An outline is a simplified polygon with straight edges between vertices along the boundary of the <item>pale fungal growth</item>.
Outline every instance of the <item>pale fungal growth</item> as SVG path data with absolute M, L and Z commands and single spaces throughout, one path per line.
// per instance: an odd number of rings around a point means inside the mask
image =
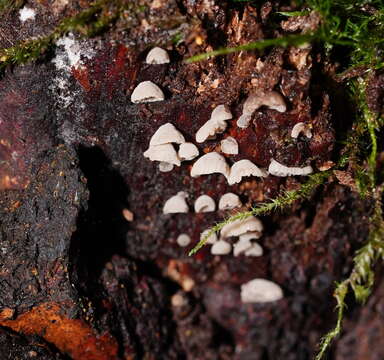
M 165 97 L 163 92 L 157 85 L 150 81 L 146 81 L 139 83 L 139 84 L 134 90 L 131 95 L 131 101 L 134 103 L 145 103 L 152 102 L 163 101 Z
M 229 176 L 230 169 L 228 164 L 226 162 L 225 158 L 220 154 L 216 152 L 211 152 L 204 155 L 197 160 L 192 167 L 191 172 L 191 177 L 197 177 L 203 175 L 211 174 L 216 173 L 220 173 L 227 177 Z
M 228 176 L 228 181 L 229 185 L 233 185 L 233 184 L 241 182 L 242 178 L 247 176 L 266 177 L 267 173 L 259 168 L 249 160 L 245 159 L 244 159 L 234 163 L 231 168 L 229 178 Z
M 189 245 L 191 241 L 190 235 L 183 233 L 178 236 L 176 241 L 179 246 L 181 247 L 185 247 Z
M 36 15 L 36 11 L 31 8 L 27 8 L 29 7 L 25 6 L 19 10 L 19 18 L 21 22 L 24 22 L 28 20 L 34 20 Z
M 221 231 L 221 236 L 224 238 L 238 236 L 248 232 L 254 232 L 256 231 L 261 233 L 263 230 L 263 226 L 260 220 L 252 216 L 251 216 L 243 220 L 239 219 L 229 223 L 224 226 Z
M 246 257 L 247 256 L 258 257 L 263 255 L 263 249 L 259 244 L 255 243 L 253 243 L 250 248 L 246 249 L 244 253 Z
M 242 205 L 241 201 L 238 195 L 237 195 L 233 193 L 226 193 L 220 198 L 218 208 L 219 206 L 219 210 L 229 210 L 233 209 L 237 207 L 241 207 Z
M 250 281 L 242 285 L 241 286 L 241 299 L 243 303 L 261 303 L 277 301 L 283 298 L 283 292 L 280 286 L 273 282 L 265 279 L 258 278 Z
M 207 237 L 206 244 L 213 244 L 218 241 L 216 233 L 212 233 L 208 238 Z M 200 236 L 200 240 L 203 240 L 208 233 L 209 233 L 210 229 L 207 229 L 203 231 Z
M 183 143 L 182 143 L 179 148 L 178 155 L 181 161 L 187 161 L 192 160 L 198 156 L 199 155 L 199 151 L 197 147 L 193 143 L 187 142 Z
M 178 192 L 178 193 L 167 200 L 164 205 L 163 210 L 163 214 L 183 213 L 187 213 L 189 209 L 185 199 L 186 199 L 187 195 L 185 192 Z
M 158 128 L 157 130 L 153 135 L 150 140 L 149 146 L 151 147 L 152 146 L 165 144 L 170 143 L 175 143 L 180 144 L 185 143 L 185 141 L 184 137 L 179 130 L 176 129 L 174 125 L 170 123 L 166 123 Z
M 257 94 L 253 93 L 249 95 L 243 105 L 243 111 L 240 117 L 237 122 L 238 127 L 243 128 L 247 128 L 250 122 L 252 114 L 263 105 L 268 107 L 279 112 L 286 112 L 286 106 L 285 102 L 283 98 L 280 94 L 275 91 L 273 91 L 263 94 Z
M 240 235 L 239 238 L 242 241 L 246 241 L 255 240 L 259 239 L 262 235 L 262 233 L 260 232 L 255 231 L 251 231 Z
M 293 176 L 303 176 L 311 174 L 313 172 L 313 168 L 309 165 L 304 167 L 288 167 L 280 163 L 273 159 L 272 160 L 267 171 L 272 175 L 280 177 Z
M 219 240 L 212 245 L 211 250 L 211 254 L 214 255 L 226 255 L 230 253 L 232 248 L 231 244 L 223 240 Z
M 146 57 L 146 63 L 149 64 L 165 64 L 170 62 L 170 59 L 167 51 L 159 47 L 155 47 L 149 51 Z
M 235 155 L 239 152 L 237 140 L 230 136 L 221 141 L 221 151 L 226 154 L 233 155 Z
M 159 171 L 162 172 L 169 172 L 173 170 L 174 166 L 173 164 L 165 162 L 160 162 L 159 165 Z
M 234 256 L 236 257 L 243 253 L 252 247 L 252 243 L 248 240 L 243 240 L 239 239 L 234 245 L 233 250 Z
M 291 132 L 291 137 L 297 139 L 302 132 L 307 138 L 312 138 L 312 133 L 310 127 L 306 124 L 302 122 L 298 122 L 300 123 L 295 124 Z
M 228 108 L 224 105 L 218 105 L 213 111 L 209 120 L 197 131 L 196 136 L 196 140 L 199 144 L 210 138 L 212 138 L 218 133 L 224 132 L 227 126 L 226 120 L 232 119 L 232 115 Z
M 196 213 L 202 213 L 211 212 L 215 211 L 216 207 L 214 200 L 209 196 L 207 195 L 201 195 L 201 196 L 197 198 L 195 202 L 194 207 Z
M 145 157 L 152 161 L 157 161 L 172 164 L 179 166 L 180 166 L 180 160 L 175 149 L 174 148 L 172 144 L 163 144 L 159 145 L 151 146 L 144 152 L 144 157 Z

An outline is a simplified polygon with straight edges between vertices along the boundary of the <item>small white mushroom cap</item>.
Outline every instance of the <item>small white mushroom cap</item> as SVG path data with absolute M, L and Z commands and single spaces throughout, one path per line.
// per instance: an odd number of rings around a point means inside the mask
M 226 193 L 220 198 L 219 203 L 219 210 L 229 210 L 233 209 L 237 207 L 241 207 L 242 205 L 241 201 L 238 195 L 237 195 L 233 193 Z
M 138 85 L 134 90 L 131 95 L 131 101 L 134 103 L 143 103 L 152 102 L 163 101 L 165 97 L 163 92 L 157 85 L 150 81 L 145 81 L 138 84 Z
M 244 159 L 234 163 L 231 168 L 229 178 L 228 176 L 228 181 L 229 185 L 233 185 L 233 184 L 241 182 L 242 178 L 245 177 L 249 176 L 266 177 L 267 173 L 259 168 L 249 160 L 248 159 Z
M 212 111 L 210 120 L 217 121 L 224 121 L 232 119 L 232 114 L 229 109 L 226 105 L 217 105 L 213 111 Z
M 236 257 L 243 253 L 252 247 L 252 243 L 248 240 L 243 240 L 239 239 L 234 245 L 233 250 L 234 256 Z
M 202 213 L 211 212 L 215 211 L 216 207 L 215 202 L 210 196 L 206 195 L 202 195 L 198 197 L 195 202 L 194 207 L 196 213 Z
M 259 244 L 255 243 L 253 243 L 250 248 L 246 249 L 244 254 L 247 256 L 258 257 L 263 255 L 263 249 Z
M 231 244 L 223 240 L 219 240 L 212 245 L 211 250 L 211 254 L 214 255 L 226 255 L 230 253 L 232 249 L 232 248 Z
M 167 51 L 159 47 L 155 47 L 149 51 L 146 57 L 146 63 L 149 64 L 165 64 L 170 62 L 170 59 Z
M 197 147 L 193 143 L 187 142 L 183 143 L 182 143 L 179 148 L 178 155 L 181 161 L 187 161 L 192 160 L 198 156 L 199 155 L 199 151 Z
M 252 114 L 263 105 L 280 112 L 286 112 L 286 106 L 285 102 L 283 98 L 280 94 L 275 91 L 272 91 L 267 93 L 259 95 L 254 93 L 250 94 L 246 100 L 243 105 L 243 112 L 237 122 L 237 126 L 241 128 L 247 128 L 250 122 Z
M 212 112 L 210 119 L 197 131 L 196 136 L 196 142 L 201 143 L 210 138 L 214 137 L 218 133 L 224 132 L 227 126 L 226 120 L 232 119 L 232 115 L 228 108 L 224 105 L 218 105 Z
M 312 138 L 312 134 L 311 130 L 308 125 L 302 122 L 298 122 L 300 123 L 295 124 L 293 128 L 292 127 L 291 136 L 293 138 L 297 139 L 302 132 L 307 138 Z
M 211 174 L 216 173 L 220 173 L 227 177 L 229 176 L 230 169 L 228 164 L 226 162 L 225 158 L 220 154 L 216 152 L 211 152 L 204 155 L 197 160 L 193 165 L 191 171 L 191 177 L 197 177 L 203 175 Z
M 174 125 L 170 123 L 166 123 L 158 128 L 157 130 L 151 138 L 149 144 L 150 146 L 159 145 L 170 143 L 175 143 L 180 144 L 185 143 L 185 141 L 184 137 L 179 130 L 176 129 Z
M 159 165 L 159 171 L 162 172 L 169 172 L 173 170 L 174 166 L 173 164 L 165 162 L 160 162 Z
M 208 244 L 213 244 L 218 241 L 218 239 L 216 233 L 212 233 L 208 238 L 206 242 Z M 200 235 L 200 240 L 203 240 L 208 233 L 209 233 L 210 229 L 205 229 Z
M 262 233 L 260 232 L 255 231 L 251 231 L 240 235 L 239 238 L 242 241 L 246 241 L 255 240 L 259 239 L 262 235 Z
M 260 303 L 271 302 L 279 300 L 283 298 L 283 292 L 280 286 L 273 282 L 265 279 L 258 278 L 250 281 L 246 283 L 241 286 L 241 299 L 243 303 Z
M 176 241 L 179 246 L 181 247 L 185 247 L 189 245 L 191 241 L 190 235 L 183 233 L 178 236 Z
M 185 199 L 186 199 L 187 195 L 185 192 L 178 192 L 178 193 L 167 200 L 164 205 L 163 210 L 163 214 L 182 213 L 187 213 L 189 209 Z
M 178 157 L 177 153 L 172 144 L 164 144 L 160 145 L 150 146 L 144 153 L 144 157 L 145 157 L 152 161 L 156 161 L 163 162 L 180 166 L 180 160 Z
M 260 220 L 252 216 L 251 216 L 243 220 L 236 220 L 227 224 L 222 228 L 221 232 L 221 236 L 224 238 L 235 236 L 239 236 L 243 234 L 248 232 L 252 232 L 256 231 L 261 233 L 263 230 L 263 226 Z
M 267 171 L 272 175 L 280 177 L 293 176 L 298 176 L 303 175 L 303 176 L 311 174 L 313 172 L 313 168 L 309 165 L 304 167 L 288 167 L 280 163 L 273 159 L 272 160 Z
M 237 140 L 230 136 L 221 141 L 221 151 L 226 154 L 229 154 L 234 155 L 238 154 L 239 150 Z

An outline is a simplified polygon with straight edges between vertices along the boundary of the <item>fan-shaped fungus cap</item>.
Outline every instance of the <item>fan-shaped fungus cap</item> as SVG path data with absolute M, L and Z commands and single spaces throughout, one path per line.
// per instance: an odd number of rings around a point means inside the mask
M 241 299 L 243 303 L 260 303 L 271 302 L 279 300 L 283 298 L 283 292 L 279 285 L 271 281 L 264 279 L 257 278 L 250 281 L 246 283 L 241 286 Z
M 280 163 L 273 159 L 272 160 L 267 171 L 272 175 L 280 177 L 293 176 L 308 175 L 312 173 L 313 172 L 313 168 L 309 165 L 304 167 L 288 167 Z
M 235 155 L 239 152 L 237 140 L 230 136 L 221 141 L 221 151 L 226 154 Z
M 144 157 L 149 158 L 149 160 L 163 162 L 180 166 L 180 160 L 172 144 L 164 144 L 160 145 L 150 146 L 144 153 Z
M 192 160 L 198 156 L 199 155 L 199 151 L 197 147 L 192 143 L 188 142 L 184 142 L 186 143 L 181 144 L 179 148 L 178 155 L 181 161 L 187 161 Z
M 270 108 L 279 112 L 285 112 L 286 110 L 286 105 L 284 99 L 279 93 L 275 91 L 271 91 L 271 92 L 266 93 L 262 99 L 262 105 L 264 105 Z
M 291 132 L 291 137 L 296 139 L 296 137 L 297 139 L 302 132 L 307 138 L 312 138 L 312 133 L 310 127 L 306 124 L 302 122 L 298 122 L 300 123 L 295 124 Z
M 138 84 L 138 85 L 134 90 L 131 95 L 131 101 L 134 103 L 143 103 L 152 102 L 163 101 L 165 97 L 163 92 L 157 85 L 150 81 L 145 81 Z
M 208 244 L 213 244 L 218 241 L 216 233 L 212 233 L 208 238 L 206 242 Z M 203 240 L 205 237 L 210 231 L 210 229 L 205 229 L 200 235 L 200 240 Z
M 216 207 L 214 200 L 209 196 L 207 195 L 202 195 L 196 199 L 194 206 L 195 212 L 198 213 L 212 212 L 215 211 Z
M 203 175 L 211 174 L 216 173 L 220 173 L 227 177 L 229 175 L 230 169 L 223 156 L 216 152 L 211 152 L 204 155 L 197 160 L 192 167 L 191 172 L 191 177 L 197 177 Z
M 224 226 L 221 231 L 221 236 L 224 238 L 235 236 L 239 236 L 245 233 L 254 231 L 261 232 L 263 231 L 263 226 L 260 220 L 252 216 L 251 216 L 243 220 L 239 219 L 229 223 Z
M 170 143 L 175 143 L 180 144 L 185 143 L 185 141 L 184 137 L 179 130 L 176 129 L 174 125 L 170 123 L 166 123 L 158 128 L 157 130 L 151 138 L 149 144 L 150 146 L 159 145 Z
M 267 173 L 259 168 L 249 160 L 248 159 L 244 159 L 234 163 L 231 168 L 229 178 L 228 176 L 228 181 L 229 185 L 233 185 L 233 184 L 241 182 L 242 178 L 242 177 L 253 176 L 262 177 L 266 177 Z
M 251 231 L 240 235 L 239 238 L 242 241 L 246 241 L 255 240 L 259 239 L 262 235 L 262 233 L 260 232 L 255 231 Z
M 146 57 L 146 63 L 149 64 L 165 64 L 170 62 L 170 59 L 167 51 L 159 47 L 155 47 L 149 51 Z
M 233 193 L 227 193 L 223 195 L 222 196 L 219 201 L 219 210 L 230 210 L 237 207 L 241 207 L 242 205 L 241 201 L 238 195 L 237 195 Z
M 176 241 L 179 246 L 181 247 L 185 247 L 189 245 L 191 241 L 190 235 L 183 233 L 178 236 Z
M 177 194 L 168 199 L 165 203 L 163 208 L 163 212 L 164 214 L 177 213 L 187 213 L 188 211 L 188 206 L 185 199 L 186 199 L 187 195 L 185 192 L 178 192 Z
M 211 114 L 210 120 L 217 121 L 224 121 L 232 119 L 232 114 L 229 109 L 226 105 L 219 105 L 215 107 Z
M 252 245 L 251 241 L 247 240 L 245 241 L 240 239 L 234 244 L 233 251 L 235 257 L 236 257 L 243 253 L 252 247 Z
M 212 245 L 211 250 L 211 254 L 214 255 L 226 255 L 230 253 L 232 248 L 231 244 L 223 240 L 219 240 Z
M 263 255 L 263 249 L 259 244 L 255 243 L 253 243 L 249 249 L 245 250 L 245 256 L 247 256 L 258 257 Z
M 173 164 L 165 162 L 160 162 L 159 165 L 159 171 L 162 172 L 169 172 L 173 170 L 174 166 Z

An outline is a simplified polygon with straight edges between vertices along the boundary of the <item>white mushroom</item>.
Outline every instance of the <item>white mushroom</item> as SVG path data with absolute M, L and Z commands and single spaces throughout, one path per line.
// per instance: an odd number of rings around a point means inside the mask
M 242 205 L 239 196 L 233 193 L 226 193 L 220 198 L 218 208 L 219 206 L 219 210 L 229 210 L 233 209 L 237 207 L 241 207 Z
M 216 233 L 213 233 L 207 238 L 206 243 L 209 244 L 213 244 L 218 241 Z M 210 229 L 205 229 L 200 235 L 200 240 L 203 240 L 208 233 L 209 233 Z
M 260 220 L 252 216 L 251 216 L 243 220 L 242 219 L 236 220 L 227 224 L 222 228 L 221 232 L 221 236 L 224 238 L 235 236 L 239 236 L 243 234 L 248 232 L 252 232 L 256 231 L 261 233 L 263 230 L 263 226 Z
M 300 133 L 303 133 L 307 138 L 311 138 L 312 137 L 312 133 L 310 127 L 306 124 L 302 122 L 298 122 L 300 123 L 295 124 L 291 132 L 291 137 L 296 139 L 297 138 L 299 137 Z
M 266 177 L 267 173 L 259 168 L 249 160 L 245 159 L 244 159 L 234 163 L 231 168 L 229 178 L 228 176 L 228 181 L 229 185 L 233 185 L 233 184 L 241 182 L 242 178 L 242 177 L 253 176 L 262 177 Z
M 163 162 L 180 166 L 180 160 L 172 144 L 164 144 L 160 145 L 150 146 L 144 153 L 144 157 L 148 158 L 152 161 L 156 161 Z
M 181 247 L 185 247 L 189 245 L 191 241 L 190 235 L 183 233 L 178 236 L 176 241 L 179 246 Z
M 237 140 L 230 136 L 221 141 L 221 151 L 226 154 L 236 155 L 239 152 Z
M 312 173 L 313 172 L 313 168 L 309 165 L 304 167 L 288 167 L 280 163 L 273 159 L 272 160 L 267 171 L 272 175 L 280 177 L 292 176 L 301 175 L 307 175 Z
M 263 249 L 259 244 L 255 243 L 253 243 L 249 249 L 245 250 L 245 256 L 247 256 L 258 257 L 263 255 Z
M 149 64 L 165 64 L 170 62 L 170 59 L 167 51 L 159 47 L 155 47 L 149 51 L 146 57 L 146 63 Z
M 261 94 L 262 95 L 253 93 L 249 95 L 243 105 L 243 111 L 240 117 L 237 122 L 238 127 L 243 128 L 247 128 L 251 119 L 252 114 L 263 105 L 280 112 L 286 112 L 286 107 L 285 102 L 283 98 L 280 94 L 275 91 L 272 91 L 267 93 Z
M 204 155 L 197 160 L 192 167 L 191 172 L 191 176 L 194 177 L 215 173 L 220 173 L 227 177 L 229 176 L 230 169 L 228 164 L 223 156 L 216 152 L 211 152 Z
M 179 192 L 175 195 L 168 199 L 165 203 L 163 208 L 163 212 L 164 214 L 177 213 L 187 213 L 188 211 L 188 206 L 185 199 L 186 199 L 187 195 L 185 192 Z
M 173 164 L 165 162 L 160 162 L 159 165 L 159 171 L 162 172 L 169 172 L 173 170 L 174 166 Z
M 260 232 L 255 231 L 251 231 L 240 235 L 239 238 L 242 241 L 246 241 L 255 240 L 259 239 L 262 235 L 262 233 Z
M 185 143 L 185 141 L 184 137 L 179 130 L 176 129 L 174 125 L 170 123 L 166 123 L 158 128 L 157 130 L 151 138 L 149 144 L 150 146 L 159 145 L 170 143 L 175 143 L 180 144 Z
M 197 198 L 195 202 L 194 207 L 196 213 L 202 213 L 211 212 L 215 211 L 216 207 L 214 200 L 209 196 L 207 195 L 201 195 L 201 196 Z
M 152 102 L 163 101 L 165 97 L 163 92 L 157 85 L 150 81 L 146 81 L 139 83 L 139 84 L 134 90 L 131 95 L 131 101 L 134 103 L 143 103 Z
M 214 255 L 226 255 L 230 253 L 232 248 L 231 244 L 223 240 L 219 240 L 212 245 L 211 250 L 211 254 Z
M 186 143 L 181 144 L 179 148 L 178 155 L 181 161 L 187 161 L 192 160 L 199 155 L 199 151 L 197 147 L 192 143 L 188 142 L 184 142 Z
M 234 244 L 233 253 L 234 251 L 234 256 L 236 257 L 243 253 L 252 247 L 252 243 L 248 240 L 245 241 L 240 239 Z
M 196 142 L 200 143 L 204 142 L 206 139 L 214 137 L 218 133 L 224 132 L 227 126 L 226 120 L 232 119 L 232 115 L 228 108 L 224 105 L 218 105 L 213 111 L 209 120 L 197 131 L 196 136 Z
M 258 278 L 250 281 L 246 283 L 241 286 L 241 299 L 243 303 L 260 303 L 271 302 L 279 300 L 283 298 L 283 292 L 279 285 L 271 281 L 264 279 Z

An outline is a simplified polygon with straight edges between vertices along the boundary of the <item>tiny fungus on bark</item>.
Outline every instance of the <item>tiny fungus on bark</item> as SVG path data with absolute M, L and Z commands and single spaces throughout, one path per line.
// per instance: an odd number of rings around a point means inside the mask
M 178 192 L 177 194 L 168 199 L 165 203 L 163 208 L 163 212 L 164 214 L 183 213 L 187 213 L 189 210 L 186 200 L 187 194 L 184 192 Z
M 181 163 L 176 151 L 173 146 L 172 144 L 160 144 L 162 145 L 157 145 L 151 146 L 145 151 L 143 155 L 147 158 L 152 161 L 157 161 L 175 165 L 180 166 Z
M 180 131 L 176 129 L 174 125 L 170 123 L 166 123 L 158 128 L 156 132 L 153 135 L 150 140 L 149 146 L 161 145 L 164 144 L 173 143 L 180 144 L 185 143 L 185 139 L 181 132 Z
M 190 235 L 183 233 L 178 236 L 176 241 L 179 246 L 181 247 L 185 247 L 189 245 L 191 241 Z
M 159 47 L 153 47 L 148 53 L 146 57 L 146 63 L 149 64 L 165 64 L 170 62 L 170 59 L 167 51 Z
M 313 168 L 309 165 L 304 167 L 288 167 L 280 163 L 273 159 L 272 160 L 267 171 L 272 175 L 280 177 L 293 176 L 303 176 L 311 174 L 313 172 Z
M 237 195 L 233 193 L 227 193 L 223 195 L 222 195 L 219 201 L 219 206 L 218 204 L 219 210 L 229 210 L 233 209 L 237 207 L 241 207 L 242 205 L 242 203 L 238 195 Z
M 226 255 L 230 253 L 232 249 L 232 247 L 230 243 L 229 243 L 224 240 L 219 240 L 212 245 L 211 250 L 211 254 L 214 255 Z
M 218 239 L 216 233 L 212 233 L 207 239 L 206 243 L 209 244 L 213 244 L 218 241 Z M 208 233 L 209 233 L 210 229 L 205 229 L 200 235 L 200 240 L 203 240 Z
M 197 147 L 193 143 L 187 142 L 183 143 L 182 143 L 179 148 L 178 155 L 181 161 L 188 161 L 192 160 L 198 156 L 199 155 L 199 151 Z
M 227 224 L 222 228 L 221 232 L 221 236 L 224 238 L 235 236 L 239 236 L 248 232 L 252 232 L 256 231 L 261 233 L 263 230 L 263 226 L 261 222 L 258 218 L 251 216 L 243 220 L 239 219 Z
M 203 175 L 211 174 L 216 173 L 220 173 L 227 177 L 229 176 L 230 169 L 224 157 L 220 154 L 216 152 L 210 152 L 200 157 L 193 165 L 191 171 L 191 177 L 197 177 Z
M 131 96 L 131 101 L 134 103 L 143 103 L 152 102 L 163 101 L 165 97 L 163 92 L 157 85 L 150 81 L 145 81 L 140 83 L 139 83 L 132 93 Z
M 301 133 L 305 135 L 308 139 L 312 138 L 312 133 L 310 127 L 306 124 L 302 122 L 298 122 L 300 123 L 295 124 L 291 132 L 291 137 L 297 139 Z
M 234 155 L 238 154 L 239 150 L 237 140 L 230 136 L 221 141 L 221 151 L 226 154 L 233 155 Z
M 247 176 L 266 177 L 268 174 L 263 170 L 258 167 L 249 160 L 248 159 L 244 159 L 239 161 L 238 161 L 233 164 L 230 170 L 230 174 L 228 178 L 228 181 L 229 185 L 233 185 L 233 184 L 241 182 L 242 178 Z
M 273 282 L 265 279 L 257 278 L 241 285 L 241 299 L 243 303 L 261 303 L 277 301 L 283 298 L 283 292 L 280 286 Z
M 202 195 L 198 197 L 195 202 L 194 207 L 196 213 L 200 213 L 211 212 L 215 211 L 216 207 L 215 202 L 210 196 L 206 195 Z
M 263 255 L 263 248 L 257 243 L 252 243 L 250 248 L 246 249 L 244 253 L 246 257 L 247 256 L 258 257 Z
M 159 171 L 162 172 L 169 172 L 173 170 L 174 166 L 173 164 L 165 162 L 160 162 L 159 165 Z
M 251 240 L 255 240 L 259 239 L 262 235 L 262 233 L 257 231 L 251 231 L 240 235 L 239 238 L 240 240 L 244 241 Z

